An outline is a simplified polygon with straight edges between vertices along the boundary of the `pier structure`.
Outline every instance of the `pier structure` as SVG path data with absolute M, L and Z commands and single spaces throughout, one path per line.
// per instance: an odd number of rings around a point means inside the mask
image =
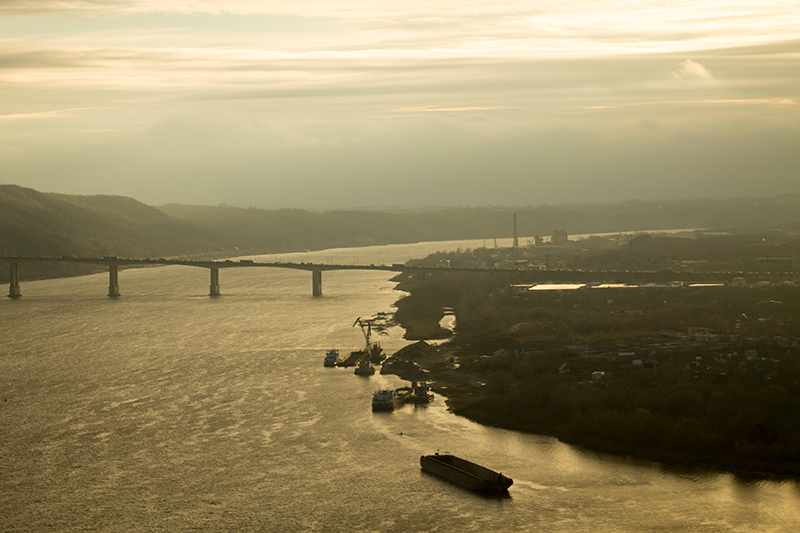
M 8 296 L 12 298 L 19 298 L 21 295 L 19 283 L 19 263 L 10 263 L 10 283 L 9 292 Z
M 109 267 L 109 288 L 108 297 L 120 297 L 118 278 L 118 265 L 112 263 Z
M 322 270 L 312 270 L 312 296 L 322 296 Z
M 219 272 L 219 268 L 211 267 L 210 270 L 210 289 L 209 296 L 220 296 Z

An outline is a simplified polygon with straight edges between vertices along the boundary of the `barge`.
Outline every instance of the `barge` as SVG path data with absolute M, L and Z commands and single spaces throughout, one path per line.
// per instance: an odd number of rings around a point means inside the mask
M 445 454 L 441 455 L 437 453 L 433 455 L 424 455 L 420 457 L 420 463 L 422 470 L 474 491 L 494 493 L 503 493 L 514 483 L 512 479 L 492 470 L 453 455 Z
M 377 391 L 374 393 L 372 401 L 372 411 L 393 411 L 406 403 L 411 395 L 411 389 L 407 387 L 403 387 L 396 389 L 385 389 Z

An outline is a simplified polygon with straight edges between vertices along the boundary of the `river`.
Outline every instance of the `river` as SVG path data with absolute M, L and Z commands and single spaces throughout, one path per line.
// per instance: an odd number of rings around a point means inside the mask
M 221 270 L 221 298 L 208 298 L 208 270 L 171 266 L 120 271 L 120 299 L 107 298 L 108 274 L 21 283 L 22 298 L 0 300 L 0 531 L 342 531 L 407 532 L 412 531 L 681 532 L 771 532 L 800 530 L 800 484 L 794 481 L 744 481 L 726 473 L 669 470 L 654 463 L 587 452 L 548 437 L 484 427 L 449 413 L 440 395 L 429 407 L 406 406 L 392 413 L 371 413 L 370 396 L 380 387 L 405 385 L 395 376 L 356 377 L 351 369 L 323 368 L 324 351 L 335 346 L 346 352 L 364 344 L 354 319 L 391 311 L 399 296 L 385 271 L 324 272 L 322 298 L 311 297 L 311 273 L 290 270 L 245 268 Z M 419 467 L 420 454 L 448 451 L 503 472 L 515 480 L 507 498 L 485 498 L 422 473 Z M 481 246 L 480 241 L 357 248 L 281 255 L 279 260 L 370 264 L 402 262 L 434 251 Z M 379 339 L 389 354 L 407 344 L 398 327 Z

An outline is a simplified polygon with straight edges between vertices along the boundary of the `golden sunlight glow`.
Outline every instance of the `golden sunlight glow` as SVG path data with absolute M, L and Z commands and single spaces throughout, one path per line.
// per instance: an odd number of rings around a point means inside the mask
M 326 180 L 334 160 L 346 176 L 369 175 L 356 155 L 369 142 L 376 161 L 404 145 L 431 176 L 460 172 L 459 142 L 501 166 L 522 185 L 534 151 L 523 147 L 534 140 L 570 139 L 565 146 L 548 148 L 537 162 L 570 175 L 575 187 L 597 167 L 576 165 L 570 157 L 573 142 L 585 143 L 584 150 L 605 150 L 611 176 L 635 146 L 652 137 L 656 151 L 679 150 L 681 131 L 667 129 L 684 123 L 715 147 L 722 132 L 742 131 L 742 149 L 721 149 L 718 178 L 707 177 L 712 191 L 726 173 L 723 153 L 750 153 L 757 144 L 749 135 L 769 135 L 779 146 L 797 140 L 800 117 L 796 95 L 800 80 L 800 8 L 796 1 L 633 1 L 487 1 L 397 2 L 355 0 L 291 2 L 188 0 L 5 0 L 0 6 L 0 121 L 15 124 L 15 131 L 0 130 L 0 156 L 7 158 L 2 168 L 18 180 L 62 190 L 48 170 L 65 166 L 37 156 L 45 146 L 54 159 L 68 140 L 70 160 L 86 154 L 75 175 L 90 174 L 97 140 L 69 136 L 69 131 L 103 131 L 114 137 L 102 151 L 130 161 L 132 150 L 159 142 L 157 154 L 173 141 L 183 151 L 197 130 L 208 131 L 203 143 L 219 134 L 245 190 L 255 182 L 261 154 L 271 153 L 271 168 Z M 282 148 L 288 145 L 330 146 L 333 138 L 340 154 L 315 149 L 313 158 L 290 155 Z M 791 157 L 775 155 L 775 190 L 786 189 Z M 421 155 L 432 140 L 453 142 L 453 151 Z M 610 197 L 640 193 L 619 182 L 606 181 Z M 502 149 L 488 145 L 500 137 L 505 139 Z M 553 190 L 550 201 L 571 195 Z M 749 190 L 744 174 L 736 190 Z M 61 180 L 65 191 L 82 187 Z M 419 172 L 418 167 L 401 167 L 396 172 Z M 742 124 L 758 124 L 758 129 L 736 129 Z M 664 158 L 680 165 L 683 157 Z

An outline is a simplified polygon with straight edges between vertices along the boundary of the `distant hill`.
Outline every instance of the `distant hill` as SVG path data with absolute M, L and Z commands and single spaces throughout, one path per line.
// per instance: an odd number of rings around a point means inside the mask
M 551 235 L 556 230 L 565 230 L 568 234 L 634 231 L 686 228 L 776 228 L 800 230 L 800 194 L 761 198 L 648 201 L 634 201 L 610 204 L 547 206 L 508 208 L 456 208 L 378 212 L 340 210 L 317 212 L 294 209 L 267 210 L 221 206 L 215 207 L 172 204 L 152 207 L 127 197 L 103 195 L 83 196 L 45 193 L 14 185 L 0 185 L 0 254 L 153 257 L 189 255 L 222 256 L 425 241 L 508 238 L 513 234 L 512 217 L 517 214 L 518 236 Z M 23 278 L 78 274 L 96 267 L 52 264 L 25 266 Z M 8 270 L 0 267 L 0 281 L 7 279 Z
M 78 206 L 97 209 L 118 218 L 149 223 L 167 221 L 170 217 L 158 209 L 144 204 L 131 198 L 119 196 L 105 195 L 94 195 L 90 196 L 57 194 L 48 195 Z
M 189 252 L 185 243 L 193 243 L 194 249 L 209 249 L 209 242 L 201 242 L 206 238 L 202 226 L 189 221 L 173 219 L 157 209 L 128 198 L 111 196 L 74 196 L 44 193 L 13 185 L 0 185 L 0 255 L 64 255 L 93 256 L 114 255 L 136 257 L 155 257 Z M 49 264 L 26 264 L 20 275 L 25 279 L 86 273 L 97 268 L 89 265 L 67 264 Z M 0 269 L 0 280 L 7 280 L 7 269 Z
M 800 229 L 800 194 L 769 198 L 721 199 L 653 201 L 631 201 L 612 204 L 599 204 L 493 208 L 487 207 L 387 212 L 331 211 L 320 213 L 287 209 L 271 211 L 251 208 L 211 207 L 170 204 L 159 208 L 172 217 L 210 224 L 223 233 L 225 239 L 239 239 L 237 246 L 276 247 L 292 246 L 308 248 L 450 240 L 508 238 L 513 235 L 513 214 L 517 216 L 518 236 L 550 236 L 556 230 L 564 230 L 569 234 L 619 232 L 698 228 L 726 229 Z

